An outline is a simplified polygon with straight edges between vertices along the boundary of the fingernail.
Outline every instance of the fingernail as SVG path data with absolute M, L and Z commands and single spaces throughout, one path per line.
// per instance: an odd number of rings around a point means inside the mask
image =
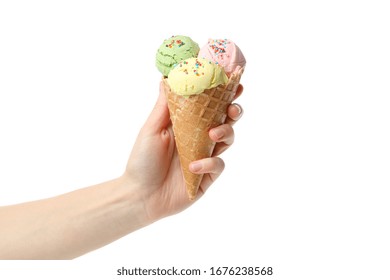
M 192 162 L 189 167 L 191 172 L 197 172 L 201 170 L 202 168 L 202 164 L 199 162 Z
M 233 104 L 237 109 L 239 114 L 239 118 L 240 117 L 243 111 L 241 106 L 239 104 L 235 103 Z
M 223 130 L 216 128 L 215 127 L 212 131 L 212 132 L 216 138 L 217 139 L 219 139 L 223 137 L 224 135 L 224 134 Z

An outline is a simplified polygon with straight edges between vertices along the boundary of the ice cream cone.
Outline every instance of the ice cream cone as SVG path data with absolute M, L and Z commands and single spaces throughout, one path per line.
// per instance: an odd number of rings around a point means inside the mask
M 211 156 L 214 149 L 215 143 L 210 138 L 208 133 L 210 129 L 220 125 L 225 122 L 227 114 L 227 107 L 232 101 L 236 92 L 244 69 L 242 68 L 230 76 L 227 84 L 208 89 L 199 94 L 195 94 L 187 97 L 172 92 L 166 78 L 163 80 L 165 95 L 166 95 L 178 152 L 189 199 L 193 201 L 196 197 L 203 175 L 195 174 L 189 171 L 189 164 L 193 161 L 209 157 Z

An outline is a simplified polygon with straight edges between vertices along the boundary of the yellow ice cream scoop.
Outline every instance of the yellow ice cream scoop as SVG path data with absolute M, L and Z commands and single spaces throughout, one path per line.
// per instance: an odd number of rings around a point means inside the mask
M 222 84 L 226 84 L 228 82 L 228 78 L 223 68 L 208 60 L 201 58 L 189 58 L 176 65 L 169 73 L 167 81 L 172 91 L 173 92 L 179 95 L 188 96 L 201 93 L 207 89 L 214 88 Z

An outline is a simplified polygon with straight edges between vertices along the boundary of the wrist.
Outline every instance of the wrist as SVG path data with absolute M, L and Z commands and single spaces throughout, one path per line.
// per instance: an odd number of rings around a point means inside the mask
M 141 218 L 139 222 L 145 226 L 165 217 L 168 216 L 165 212 L 166 206 L 164 202 L 161 198 L 160 189 L 158 186 L 152 183 L 148 183 L 143 180 L 139 180 L 136 174 L 134 177 L 130 172 L 125 172 L 118 180 L 122 182 L 121 184 L 125 187 L 127 194 L 126 194 L 128 201 L 135 205 L 137 209 L 133 209 L 139 214 L 137 215 Z
M 145 196 L 143 193 L 141 186 L 139 186 L 135 180 L 126 175 L 123 175 L 115 179 L 117 187 L 117 193 L 115 198 L 117 205 L 116 207 L 120 210 L 121 209 L 125 212 L 127 216 L 126 220 L 128 221 L 127 225 L 130 231 L 133 231 L 148 225 L 154 221 L 150 217 L 145 206 Z

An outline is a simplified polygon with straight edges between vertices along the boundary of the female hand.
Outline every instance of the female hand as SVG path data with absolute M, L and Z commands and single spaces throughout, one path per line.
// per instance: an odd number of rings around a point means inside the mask
M 154 108 L 140 132 L 138 136 L 129 159 L 126 170 L 123 177 L 130 182 L 143 201 L 146 213 L 151 222 L 166 216 L 174 214 L 182 210 L 191 205 L 195 201 L 190 201 L 187 196 L 185 184 L 180 166 L 179 157 L 175 146 L 175 142 L 167 104 L 162 85 L 160 85 L 160 93 Z M 242 116 L 242 108 L 237 104 L 231 104 L 228 108 L 228 116 L 226 122 L 218 127 L 214 128 L 209 131 L 210 138 L 217 143 L 214 150 L 212 157 L 199 160 L 191 163 L 190 168 L 191 172 L 198 174 L 204 174 L 197 196 L 195 200 L 199 199 L 222 172 L 224 168 L 224 162 L 218 156 L 233 144 L 234 136 L 233 124 Z M 242 85 L 239 85 L 234 99 L 241 95 L 243 90 Z

